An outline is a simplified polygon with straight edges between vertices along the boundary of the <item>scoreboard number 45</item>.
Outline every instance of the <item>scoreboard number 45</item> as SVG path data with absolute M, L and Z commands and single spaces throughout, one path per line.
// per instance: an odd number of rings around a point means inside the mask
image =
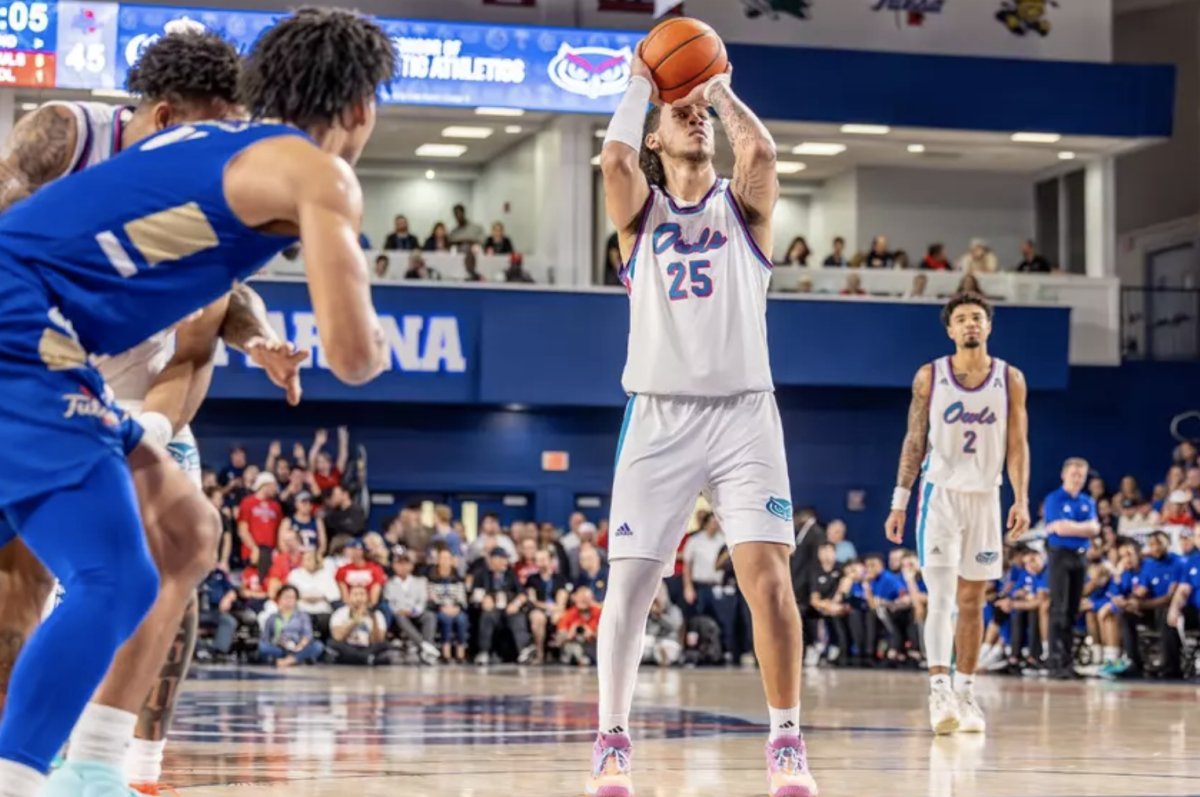
M 104 43 L 79 43 L 75 44 L 65 58 L 66 65 L 71 69 L 80 72 L 100 73 L 106 68 L 106 49 Z

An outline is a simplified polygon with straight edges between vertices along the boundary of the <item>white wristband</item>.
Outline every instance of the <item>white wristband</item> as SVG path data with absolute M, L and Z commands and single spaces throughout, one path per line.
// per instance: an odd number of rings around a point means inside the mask
M 173 425 L 165 415 L 157 412 L 143 412 L 135 418 L 143 428 L 144 432 L 143 439 L 164 448 L 170 443 L 174 436 Z
M 911 497 L 911 492 L 908 488 L 897 486 L 894 490 L 892 498 L 891 509 L 894 511 L 906 511 Z
M 631 78 L 624 94 L 611 119 L 603 143 L 621 142 L 639 153 L 642 145 L 647 105 L 650 101 L 652 90 L 650 82 L 644 77 L 635 75 Z
M 732 83 L 730 74 L 726 72 L 715 76 L 711 78 L 705 83 L 703 91 L 703 97 L 706 103 L 712 105 L 711 95 L 717 86 L 728 86 Z

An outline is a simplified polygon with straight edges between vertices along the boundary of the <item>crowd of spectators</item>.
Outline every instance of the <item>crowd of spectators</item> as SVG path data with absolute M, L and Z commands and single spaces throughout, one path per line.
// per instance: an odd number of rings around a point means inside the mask
M 512 520 L 506 529 L 495 514 L 483 514 L 472 538 L 448 506 L 407 505 L 372 532 L 359 494 L 366 477 L 365 456 L 351 462 L 349 432 L 340 427 L 335 452 L 327 452 L 328 434 L 318 430 L 311 445 L 293 444 L 291 458 L 274 442 L 262 467 L 247 462 L 244 449 L 232 449 L 227 466 L 204 474 L 206 489 L 227 522 L 219 563 L 200 589 L 204 658 L 244 657 L 281 667 L 319 661 L 366 666 L 393 663 L 494 663 L 591 665 L 607 586 L 607 521 L 573 513 L 564 530 L 549 522 Z M 1130 475 L 1113 491 L 1079 459 L 1065 463 L 1062 488 L 1046 496 L 1033 531 L 1004 552 L 1006 575 L 989 589 L 980 668 L 992 672 L 1123 678 L 1150 676 L 1177 678 L 1192 674 L 1200 616 L 1200 558 L 1192 535 L 1200 510 L 1200 456 L 1192 443 L 1182 443 L 1162 483 L 1145 494 Z M 805 628 L 806 662 L 809 666 L 923 667 L 922 636 L 927 597 L 917 552 L 905 549 L 861 555 L 839 519 L 823 525 L 813 508 L 796 510 L 797 552 L 793 560 L 793 585 Z M 655 602 L 645 630 L 645 661 L 669 665 L 754 664 L 749 607 L 738 588 L 725 538 L 714 514 L 699 510 Z
M 830 253 L 818 262 L 803 236 L 795 237 L 783 256 L 777 259 L 776 265 L 807 266 L 820 266 L 828 268 L 917 269 L 940 271 L 958 271 L 969 274 L 988 274 L 1002 271 L 998 258 L 983 238 L 972 239 L 968 248 L 953 263 L 947 259 L 945 245 L 939 242 L 931 243 L 920 260 L 913 261 L 907 252 L 891 248 L 886 235 L 876 235 L 865 249 L 847 255 L 845 239 L 839 236 L 833 239 Z M 1049 273 L 1055 270 L 1048 260 L 1038 252 L 1034 240 L 1028 239 L 1021 243 L 1021 260 L 1008 270 L 1019 272 Z
M 533 278 L 524 267 L 524 260 L 507 235 L 503 223 L 498 221 L 493 223 L 487 234 L 479 224 L 469 220 L 464 206 L 460 204 L 453 207 L 455 226 L 449 230 L 444 222 L 435 222 L 428 236 L 423 241 L 411 231 L 407 217 L 401 214 L 395 216 L 392 231 L 385 236 L 381 252 L 375 257 L 374 272 L 376 278 L 401 277 L 406 280 L 443 280 L 443 274 L 427 261 L 427 255 L 435 253 L 457 253 L 462 255 L 467 282 L 486 282 L 490 278 L 477 270 L 480 256 L 507 256 L 508 264 L 504 271 L 491 277 L 501 282 L 520 283 L 533 283 Z M 394 252 L 404 252 L 403 274 L 399 274 L 399 266 L 393 271 Z M 368 240 L 363 248 L 372 248 Z

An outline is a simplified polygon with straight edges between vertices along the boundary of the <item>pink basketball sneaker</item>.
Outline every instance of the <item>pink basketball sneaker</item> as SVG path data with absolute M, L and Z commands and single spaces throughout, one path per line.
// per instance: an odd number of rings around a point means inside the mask
M 594 744 L 592 770 L 585 789 L 586 797 L 633 797 L 634 792 L 631 780 L 632 762 L 632 742 L 627 734 L 607 734 L 599 733 Z
M 817 797 L 818 789 L 814 779 L 808 769 L 805 744 L 801 736 L 794 737 L 782 737 L 773 741 L 768 741 L 765 748 L 768 777 L 769 797 Z

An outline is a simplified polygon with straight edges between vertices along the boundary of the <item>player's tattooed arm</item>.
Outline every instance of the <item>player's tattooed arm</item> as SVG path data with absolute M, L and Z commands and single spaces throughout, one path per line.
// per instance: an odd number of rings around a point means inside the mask
M 770 249 L 762 245 L 770 241 L 770 223 L 779 190 L 776 168 L 776 146 L 771 134 L 749 107 L 737 97 L 726 79 L 714 83 L 708 97 L 724 128 L 735 155 L 735 164 L 731 187 L 738 202 L 764 253 L 770 256 Z
M 69 169 L 77 141 L 77 124 L 75 115 L 65 106 L 49 105 L 27 114 L 14 127 L 8 140 L 0 150 L 0 213 L 46 184 L 64 175 Z
M 921 465 L 925 458 L 929 426 L 929 411 L 931 391 L 932 365 L 926 364 L 918 370 L 912 384 L 912 397 L 908 416 L 907 431 L 903 442 L 896 484 L 907 489 L 911 488 L 920 472 Z
M 1030 459 L 1028 437 L 1028 416 L 1026 407 L 1027 387 L 1023 373 L 1015 367 L 1008 366 L 1008 382 L 1007 463 L 1008 474 L 1014 493 L 1014 503 L 1028 508 L 1029 498 L 1030 468 Z

